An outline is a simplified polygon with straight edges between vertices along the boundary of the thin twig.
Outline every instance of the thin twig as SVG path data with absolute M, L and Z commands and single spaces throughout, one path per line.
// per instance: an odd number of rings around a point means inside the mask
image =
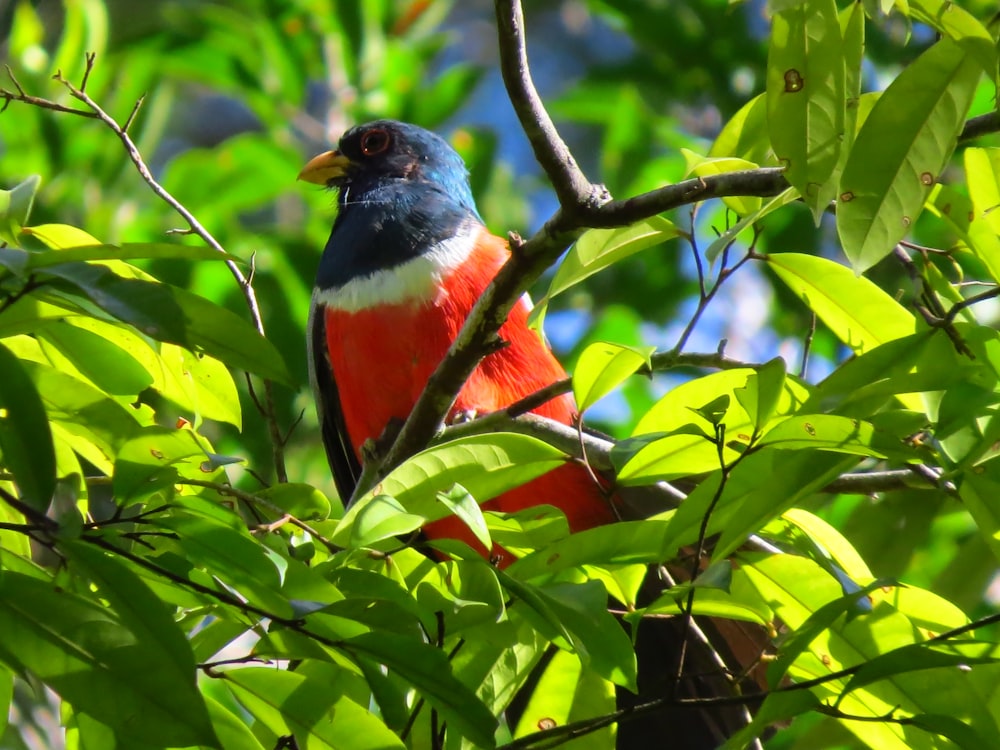
M 266 499 L 239 489 L 233 486 L 204 480 L 190 479 L 178 479 L 177 484 L 201 487 L 211 489 L 221 494 L 233 497 L 250 505 L 263 508 L 278 515 L 280 523 L 288 523 L 310 534 L 312 538 L 319 542 L 331 553 L 339 553 L 341 549 L 307 523 L 286 512 L 285 510 Z
M 96 58 L 93 53 L 88 53 L 81 85 L 77 87 L 58 72 L 52 77 L 64 86 L 72 97 L 84 103 L 88 110 L 79 110 L 45 99 L 27 95 L 8 66 L 7 72 L 17 92 L 0 89 L 0 98 L 5 99 L 5 108 L 12 100 L 40 108 L 101 120 L 121 141 L 129 158 L 140 175 L 156 196 L 166 203 L 187 222 L 191 232 L 199 236 L 208 246 L 226 255 L 224 248 L 190 211 L 167 191 L 153 176 L 128 131 L 142 103 L 142 97 L 137 101 L 125 124 L 121 125 L 87 94 L 85 89 Z M 279 482 L 287 482 L 283 445 L 270 381 L 264 380 L 265 401 L 262 413 L 268 426 L 276 475 Z M 235 262 L 227 258 L 224 263 L 239 285 L 255 327 L 262 336 L 265 332 L 258 301 L 251 283 Z

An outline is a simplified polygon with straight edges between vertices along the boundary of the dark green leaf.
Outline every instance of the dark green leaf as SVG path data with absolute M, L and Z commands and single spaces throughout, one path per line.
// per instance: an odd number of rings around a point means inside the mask
M 0 629 L 5 634 L 0 649 L 0 659 L 15 669 L 28 669 L 73 705 L 76 711 L 86 713 L 113 729 L 122 746 L 140 745 L 185 747 L 191 745 L 221 748 L 209 721 L 204 703 L 195 687 L 193 669 L 184 678 L 167 663 L 171 656 L 158 651 L 157 643 L 143 639 L 149 632 L 132 632 L 105 607 L 30 577 L 8 571 L 0 577 Z M 137 621 L 138 613 L 128 615 Z
M 11 473 L 21 492 L 22 500 L 42 514 L 48 509 L 55 487 L 56 462 L 52 437 L 49 427 L 48 416 L 34 384 L 18 358 L 0 342 L 0 444 L 2 462 Z

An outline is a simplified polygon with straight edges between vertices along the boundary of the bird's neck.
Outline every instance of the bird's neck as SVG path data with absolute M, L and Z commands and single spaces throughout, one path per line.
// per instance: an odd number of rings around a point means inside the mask
M 409 221 L 391 213 L 372 212 L 368 206 L 363 221 L 345 220 L 339 217 L 326 247 L 317 279 L 316 301 L 330 309 L 351 313 L 386 305 L 421 304 L 434 301 L 448 278 L 460 267 L 473 258 L 480 233 L 486 231 L 477 217 L 441 214 L 426 217 L 409 215 Z

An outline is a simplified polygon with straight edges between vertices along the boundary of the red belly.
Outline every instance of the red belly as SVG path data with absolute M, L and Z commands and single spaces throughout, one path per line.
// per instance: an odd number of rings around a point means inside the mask
M 405 419 L 467 316 L 485 282 L 477 283 L 460 269 L 447 279 L 437 300 L 428 303 L 392 305 L 351 313 L 328 309 L 325 313 L 327 344 L 349 436 L 356 451 L 367 438 L 377 438 L 392 418 Z M 527 306 L 520 301 L 499 333 L 510 345 L 484 359 L 461 391 L 452 412 L 485 413 L 499 409 L 567 375 L 540 338 L 526 326 Z M 582 466 L 568 464 L 484 504 L 484 508 L 508 512 L 546 503 L 563 509 L 574 532 L 615 520 L 607 500 Z M 463 523 L 452 517 L 428 525 L 424 531 L 432 538 L 459 538 L 481 549 Z M 576 407 L 568 394 L 539 407 L 534 412 L 566 424 L 572 424 Z

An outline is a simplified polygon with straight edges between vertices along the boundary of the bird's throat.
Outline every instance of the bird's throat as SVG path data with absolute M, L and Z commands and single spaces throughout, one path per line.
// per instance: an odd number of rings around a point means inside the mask
M 476 247 L 476 238 L 484 228 L 471 222 L 460 227 L 454 235 L 431 245 L 420 254 L 399 264 L 350 278 L 340 285 L 317 290 L 316 301 L 329 309 L 350 313 L 354 313 L 381 306 L 433 302 L 441 290 L 443 281 L 448 278 L 471 257 Z M 336 244 L 332 242 L 327 252 L 337 252 Z

